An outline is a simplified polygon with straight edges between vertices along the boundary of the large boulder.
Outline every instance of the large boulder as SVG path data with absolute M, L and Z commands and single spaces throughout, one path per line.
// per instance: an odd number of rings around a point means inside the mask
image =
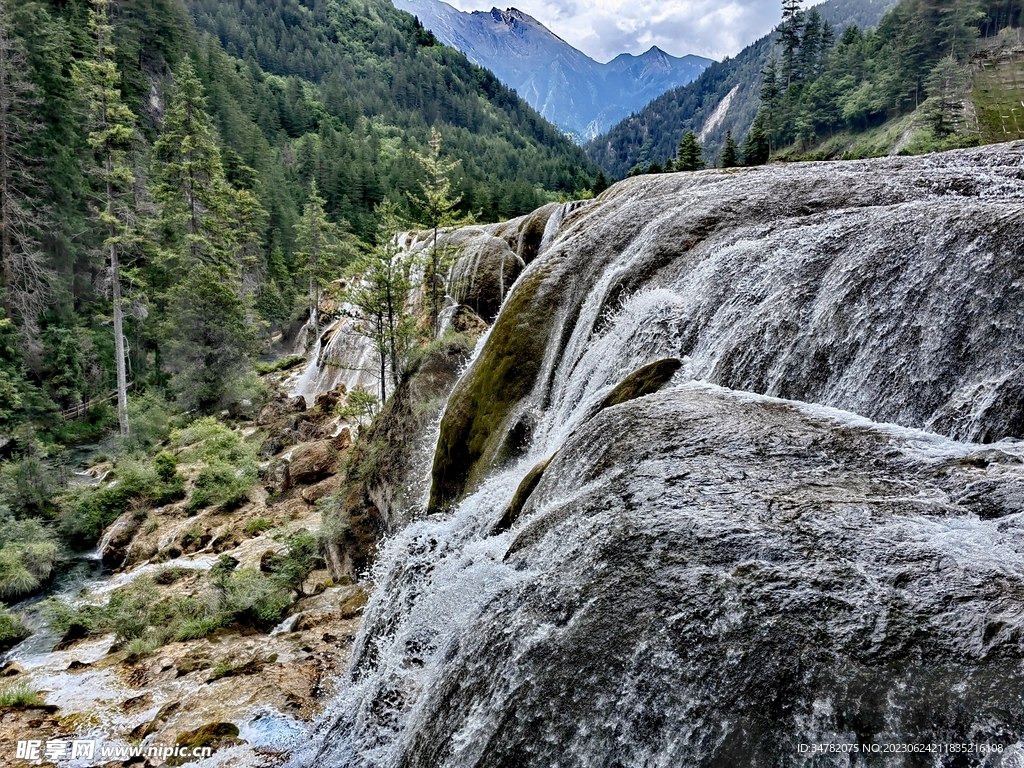
M 290 475 L 292 483 L 299 485 L 311 485 L 333 474 L 338 470 L 340 453 L 331 440 L 321 440 L 298 448 L 293 455 L 290 464 Z

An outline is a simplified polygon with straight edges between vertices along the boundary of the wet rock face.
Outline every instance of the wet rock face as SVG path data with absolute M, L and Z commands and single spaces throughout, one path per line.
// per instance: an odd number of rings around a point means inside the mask
M 1018 606 L 1024 591 L 1024 509 L 1019 502 L 1024 470 L 1019 443 L 987 450 L 807 406 L 690 383 L 608 408 L 582 425 L 554 455 L 509 534 L 479 539 L 479 521 L 494 510 L 494 482 L 462 504 L 455 522 L 411 531 L 399 543 L 403 572 L 387 571 L 354 674 L 369 693 L 342 721 L 317 765 L 377 765 L 363 747 L 389 742 L 384 763 L 419 768 L 447 766 L 774 766 L 847 765 L 797 753 L 800 742 L 1017 742 L 1024 727 L 1018 696 L 1024 681 L 1024 620 Z M 993 517 L 978 513 L 989 502 L 1014 506 Z M 455 594 L 470 607 L 452 607 Z M 354 754 L 331 751 L 341 743 Z
M 1024 348 L 1024 145 L 1020 142 L 930 156 L 639 177 L 627 180 L 561 218 L 550 243 L 519 280 L 472 371 L 461 380 L 446 413 L 434 469 L 433 509 L 449 506 L 490 472 L 519 411 L 563 405 L 580 393 L 559 391 L 561 382 L 583 365 L 614 383 L 639 363 L 670 357 L 687 358 L 691 376 L 728 387 L 844 408 L 876 420 L 932 429 L 957 438 L 990 441 L 1024 434 L 1024 402 L 1018 369 Z

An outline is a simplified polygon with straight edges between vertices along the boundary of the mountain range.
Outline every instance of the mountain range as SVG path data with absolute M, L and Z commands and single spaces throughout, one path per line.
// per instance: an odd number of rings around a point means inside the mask
M 463 12 L 439 0 L 393 0 L 395 7 L 412 14 L 442 42 L 463 52 L 471 62 L 490 70 L 505 84 L 512 88 L 544 117 L 581 142 L 592 139 L 666 91 L 694 81 L 714 60 L 694 55 L 674 57 L 654 46 L 638 57 L 624 52 L 608 63 L 599 63 L 573 47 L 529 15 L 517 9 Z

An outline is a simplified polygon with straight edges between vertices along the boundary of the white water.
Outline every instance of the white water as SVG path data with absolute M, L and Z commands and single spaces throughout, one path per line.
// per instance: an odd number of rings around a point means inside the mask
M 514 406 L 536 423 L 527 453 L 513 465 L 497 469 L 447 517 L 416 521 L 386 542 L 374 572 L 375 587 L 345 689 L 314 746 L 292 758 L 294 766 L 525 766 L 852 765 L 850 756 L 800 756 L 797 743 L 914 741 L 998 743 L 1007 751 L 991 765 L 1016 765 L 1021 758 L 1024 613 L 1024 449 L 1014 440 L 983 446 L 920 430 L 952 411 L 941 426 L 952 437 L 972 437 L 1010 423 L 993 392 L 1009 381 L 1021 357 L 1018 285 L 1022 190 L 1020 147 L 936 158 L 765 170 L 724 181 L 714 173 L 693 177 L 699 189 L 670 189 L 675 179 L 638 180 L 595 204 L 544 238 L 548 252 L 533 264 L 555 302 L 522 310 L 546 313 L 548 343 L 533 392 Z M 596 406 L 621 379 L 647 362 L 681 356 L 687 363 L 666 391 L 592 415 Z M 738 201 L 743 232 L 702 251 L 679 248 L 695 220 Z M 512 531 L 488 536 L 529 468 L 555 456 Z M 821 200 L 829 214 L 774 222 L 759 200 L 780 208 Z M 947 190 L 966 184 L 976 189 L 971 202 L 947 201 Z M 518 320 L 501 315 L 492 333 L 507 332 Z M 466 376 L 489 362 L 485 348 Z M 788 392 L 806 395 L 807 403 L 777 397 Z M 708 381 L 765 393 L 731 391 Z M 877 763 L 903 766 L 902 755 Z

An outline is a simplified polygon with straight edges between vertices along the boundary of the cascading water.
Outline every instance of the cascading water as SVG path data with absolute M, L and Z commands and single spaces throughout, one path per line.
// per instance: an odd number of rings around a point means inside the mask
M 322 766 L 529 766 L 1024 765 L 1024 608 L 1024 446 L 1017 370 L 1024 350 L 1024 144 L 938 156 L 636 179 L 565 215 L 546 249 L 519 279 L 481 351 L 450 399 L 438 442 L 431 506 L 446 513 L 413 523 L 386 543 L 374 572 L 376 585 L 343 694 L 314 747 L 294 762 Z M 661 358 L 684 358 L 679 374 L 659 393 L 602 408 L 607 395 L 633 371 Z M 495 529 L 528 471 L 550 462 L 510 528 Z M 992 753 L 885 752 L 884 744 L 991 745 Z M 802 752 L 800 744 L 883 744 L 878 754 Z

